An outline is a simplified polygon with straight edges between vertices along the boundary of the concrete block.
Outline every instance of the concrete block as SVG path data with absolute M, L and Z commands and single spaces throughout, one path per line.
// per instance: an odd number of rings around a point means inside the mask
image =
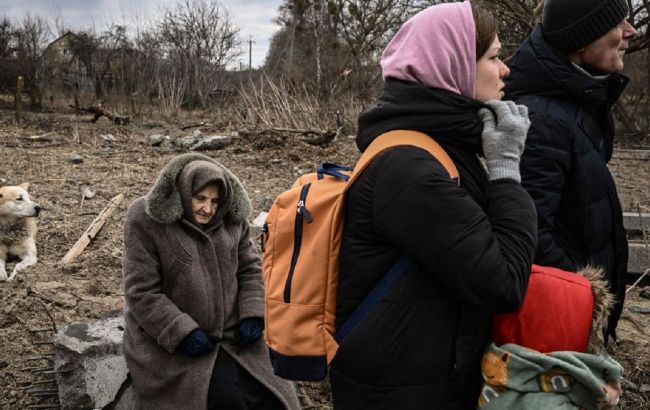
M 252 227 L 260 229 L 262 228 L 266 219 L 268 215 L 268 212 L 263 211 L 261 212 L 260 212 L 256 218 L 252 221 L 251 226 Z
M 643 229 L 650 234 L 650 213 L 641 213 L 641 214 L 633 212 L 623 212 L 623 218 L 624 226 L 627 231 L 636 232 L 641 232 Z
M 638 274 L 642 274 L 646 269 L 650 269 L 650 250 L 647 249 L 645 243 L 630 241 L 629 246 L 628 273 Z
M 124 320 L 120 312 L 92 324 L 80 323 L 71 324 L 60 330 L 54 339 L 55 360 L 54 365 L 59 392 L 59 397 L 62 409 L 101 409 L 108 408 L 115 409 L 119 401 L 123 401 L 129 388 L 127 379 L 128 371 L 122 351 L 122 339 L 124 327 Z M 122 403 L 121 410 L 134 408 L 132 403 Z

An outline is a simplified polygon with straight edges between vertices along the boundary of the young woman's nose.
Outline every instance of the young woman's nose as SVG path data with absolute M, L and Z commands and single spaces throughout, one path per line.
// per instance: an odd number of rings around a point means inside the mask
M 501 79 L 505 78 L 509 76 L 510 72 L 509 68 L 502 62 L 500 62 L 501 66 L 499 70 L 500 77 Z

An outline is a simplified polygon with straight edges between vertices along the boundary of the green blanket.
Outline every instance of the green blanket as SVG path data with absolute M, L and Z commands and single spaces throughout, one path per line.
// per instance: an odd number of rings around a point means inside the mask
M 484 355 L 481 368 L 485 382 L 479 398 L 478 408 L 482 410 L 574 409 L 598 410 L 606 400 L 605 386 L 610 382 L 614 383 L 620 381 L 623 369 L 617 362 L 610 357 L 584 353 L 565 351 L 545 354 L 513 344 L 507 344 L 500 347 L 491 344 Z

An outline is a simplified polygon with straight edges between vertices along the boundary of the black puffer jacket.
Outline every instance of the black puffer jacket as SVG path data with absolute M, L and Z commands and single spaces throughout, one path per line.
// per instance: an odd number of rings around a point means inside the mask
M 460 173 L 461 187 L 451 180 L 440 163 L 423 150 L 413 147 L 395 147 L 377 157 L 354 184 L 347 196 L 337 312 L 337 328 L 343 324 L 361 301 L 401 255 L 406 254 L 415 262 L 401 280 L 360 322 L 343 341 L 332 366 L 331 378 L 335 409 L 475 409 L 481 381 L 479 363 L 489 337 L 491 313 L 517 310 L 524 297 L 535 247 L 536 229 L 534 203 L 520 185 L 512 181 L 490 184 L 477 156 L 480 151 L 482 124 L 476 112 L 483 104 L 459 95 L 415 84 L 390 79 L 378 104 L 360 116 L 357 144 L 363 152 L 379 134 L 396 129 L 411 129 L 425 132 L 436 139 L 453 159 Z
M 522 184 L 531 195 L 537 206 L 539 233 L 535 263 L 574 271 L 588 264 L 605 267 L 610 289 L 618 297 L 609 321 L 608 332 L 612 336 L 623 307 L 628 252 L 621 207 L 612 176 L 607 167 L 612 151 L 614 132 L 610 109 L 627 85 L 628 79 L 619 74 L 596 78 L 577 68 L 555 51 L 544 41 L 542 26 L 537 26 L 531 36 L 526 39 L 509 63 L 511 74 L 506 80 L 507 98 L 528 106 L 531 123 L 521 164 Z

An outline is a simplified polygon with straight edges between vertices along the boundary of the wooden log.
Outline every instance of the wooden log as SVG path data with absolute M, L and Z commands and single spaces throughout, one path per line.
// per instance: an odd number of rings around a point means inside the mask
M 121 203 L 124 197 L 124 194 L 120 194 L 110 200 L 109 204 L 105 207 L 73 246 L 61 260 L 60 263 L 67 264 L 73 262 L 75 258 L 83 252 L 104 225 L 109 217 Z
M 22 76 L 19 76 L 17 80 L 17 84 L 15 98 L 15 110 L 16 120 L 19 124 L 22 116 L 22 95 L 24 83 L 24 80 Z

